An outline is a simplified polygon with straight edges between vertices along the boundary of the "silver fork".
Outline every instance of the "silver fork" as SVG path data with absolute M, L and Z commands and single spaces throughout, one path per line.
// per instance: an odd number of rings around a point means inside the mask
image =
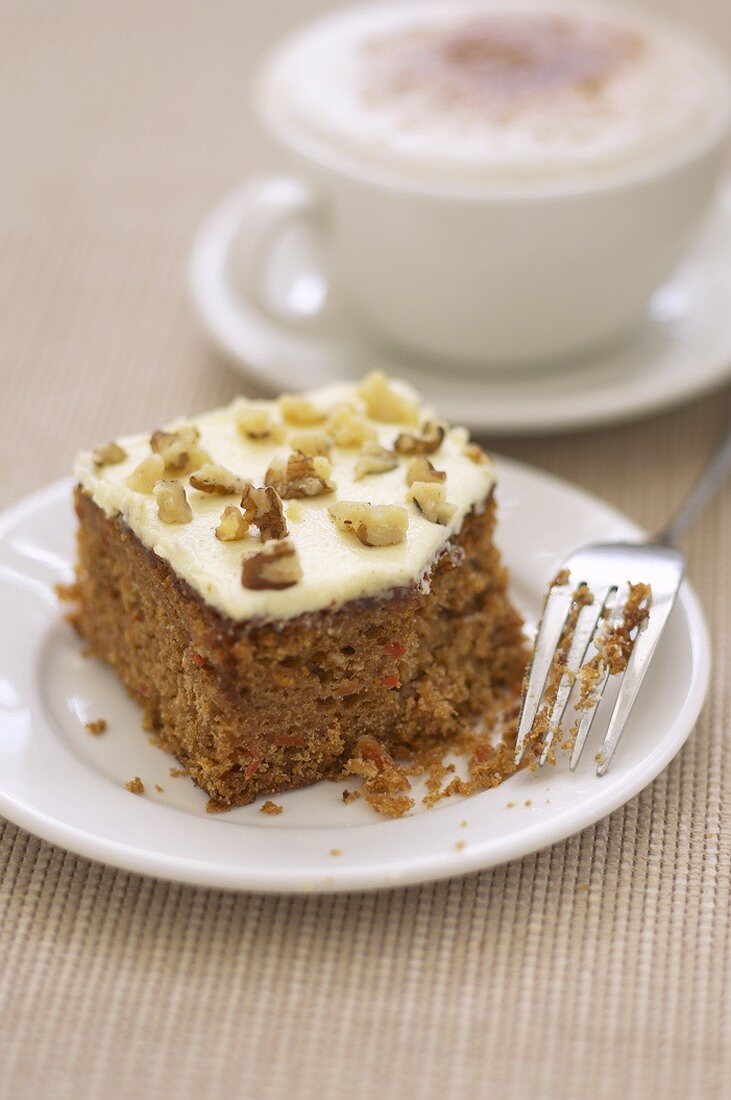
M 731 469 L 731 423 L 723 439 L 694 488 L 672 520 L 650 541 L 643 544 L 619 543 L 592 544 L 577 551 L 564 561 L 561 571 L 568 572 L 568 583 L 555 584 L 550 590 L 543 609 L 524 690 L 515 751 L 516 764 L 521 762 L 538 716 L 546 709 L 547 724 L 540 745 L 539 765 L 546 762 L 558 734 L 575 683 L 592 644 L 600 640 L 602 631 L 614 629 L 621 623 L 631 581 L 651 585 L 650 612 L 636 630 L 629 658 L 623 671 L 617 673 L 619 689 L 600 752 L 596 755 L 598 777 L 605 774 L 615 753 L 641 685 L 676 598 L 684 574 L 684 555 L 673 545 L 720 488 Z M 570 760 L 571 771 L 577 767 L 611 674 L 599 663 L 597 679 L 579 710 Z M 580 607 L 573 599 L 578 586 L 586 584 L 594 599 Z M 552 699 L 543 702 L 548 687 L 555 692 Z M 555 667 L 560 671 L 557 684 L 550 674 Z M 572 635 L 570 615 L 575 621 Z

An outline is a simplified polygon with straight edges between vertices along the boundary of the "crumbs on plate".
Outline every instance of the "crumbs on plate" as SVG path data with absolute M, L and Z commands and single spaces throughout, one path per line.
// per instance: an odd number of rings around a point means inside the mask
M 105 732 L 108 728 L 108 724 L 106 720 L 102 718 L 92 720 L 85 723 L 85 727 L 92 735 L 99 735 Z

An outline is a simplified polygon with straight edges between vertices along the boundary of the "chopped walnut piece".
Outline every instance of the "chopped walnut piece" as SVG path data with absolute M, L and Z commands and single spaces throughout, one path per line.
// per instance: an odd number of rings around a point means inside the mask
M 283 418 L 287 423 L 299 426 L 304 426 L 321 424 L 325 420 L 326 414 L 307 398 L 291 394 L 283 394 L 278 400 L 279 409 Z
M 216 495 L 233 495 L 242 493 L 244 485 L 243 479 L 238 477 L 226 468 L 220 465 L 212 463 L 206 463 L 190 476 L 190 483 L 192 487 L 204 493 Z
M 236 412 L 235 417 L 237 428 L 241 435 L 255 442 L 280 442 L 284 437 L 284 431 L 282 425 L 274 419 L 269 409 L 259 406 L 243 404 Z
M 240 505 L 248 522 L 257 524 L 260 532 L 261 540 L 265 542 L 270 539 L 281 539 L 287 536 L 288 532 L 281 498 L 274 488 L 270 486 L 262 488 L 252 486 L 250 483 L 245 483 Z
M 242 583 L 245 588 L 256 590 L 280 590 L 288 588 L 299 582 L 302 577 L 302 570 L 295 547 L 288 539 L 281 539 L 267 545 L 260 551 L 244 559 L 242 571 Z
M 466 445 L 463 450 L 464 455 L 476 464 L 481 465 L 489 464 L 490 460 L 487 454 L 478 444 L 471 442 Z
M 375 429 L 357 410 L 353 405 L 344 405 L 332 411 L 328 418 L 326 426 L 328 434 L 332 437 L 334 444 L 342 448 L 361 447 L 367 440 L 375 440 L 377 436 Z
M 120 445 L 115 442 L 110 442 L 94 449 L 92 457 L 95 465 L 100 467 L 119 464 L 127 458 L 127 453 Z
M 389 381 L 382 371 L 372 371 L 362 381 L 357 392 L 364 403 L 369 416 L 378 421 L 393 423 L 403 423 L 413 427 L 419 424 L 419 407 L 417 403 L 400 393 Z
M 436 482 L 441 483 L 446 480 L 446 473 L 436 469 L 430 461 L 425 456 L 417 456 L 409 461 L 406 470 L 406 481 L 408 486 L 412 485 L 416 482 Z
M 154 494 L 156 498 L 158 507 L 158 515 L 161 521 L 167 524 L 186 524 L 191 522 L 193 513 L 182 485 L 178 481 L 170 480 L 161 480 L 154 485 Z
M 142 460 L 126 480 L 126 485 L 131 489 L 140 493 L 151 494 L 155 485 L 163 476 L 165 471 L 165 462 L 160 454 L 152 454 Z
M 421 428 L 421 434 L 402 433 L 397 436 L 394 446 L 396 451 L 401 454 L 420 455 L 432 454 L 438 450 L 444 438 L 445 430 L 443 426 L 434 421 L 426 421 Z
M 247 536 L 249 529 L 249 522 L 238 507 L 231 505 L 224 508 L 218 525 L 215 530 L 216 538 L 223 542 L 241 540 Z
M 264 484 L 274 487 L 282 499 L 293 499 L 317 496 L 334 491 L 335 485 L 330 479 L 332 468 L 329 459 L 323 456 L 315 456 L 307 455 L 300 451 L 295 451 L 286 460 L 280 457 L 274 460 L 266 471 Z
M 446 502 L 444 485 L 434 482 L 423 482 L 417 481 L 412 484 L 408 494 L 408 499 L 414 502 L 427 520 L 434 523 L 445 525 L 449 523 L 456 510 L 454 505 Z
M 368 441 L 364 444 L 363 448 L 354 468 L 354 478 L 359 480 L 369 475 L 384 473 L 394 469 L 398 464 L 398 458 L 394 452 L 387 449 L 372 441 Z
M 293 433 L 289 440 L 292 449 L 300 451 L 307 455 L 318 455 L 329 456 L 332 449 L 333 442 L 329 435 L 323 430 L 312 429 Z
M 352 501 L 343 501 L 329 507 L 329 514 L 338 527 L 344 531 L 352 531 L 364 545 L 373 547 L 394 545 L 404 541 L 408 525 L 408 513 L 403 507 L 392 505 L 373 505 L 368 503 Z
M 163 458 L 166 472 L 181 476 L 192 473 L 206 463 L 212 462 L 209 454 L 199 445 L 200 433 L 197 427 L 190 425 L 184 425 L 175 431 L 155 430 L 150 439 L 150 446 L 153 452 Z

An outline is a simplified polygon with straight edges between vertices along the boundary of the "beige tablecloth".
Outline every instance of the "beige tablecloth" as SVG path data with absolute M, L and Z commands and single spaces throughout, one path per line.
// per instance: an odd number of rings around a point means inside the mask
M 596 827 L 535 857 L 463 880 L 369 896 L 297 899 L 229 895 L 161 883 L 93 865 L 0 822 L 0 1095 L 14 1100 L 115 1097 L 404 1097 L 719 1098 L 731 1095 L 731 860 L 731 698 L 729 694 L 731 491 L 701 519 L 687 543 L 691 575 L 708 612 L 715 648 L 712 688 L 701 721 L 680 756 L 646 792 Z M 243 384 L 198 335 L 185 299 L 184 262 L 195 224 L 222 192 L 267 161 L 247 111 L 247 72 L 263 46 L 316 3 L 101 0 L 17 0 L 0 5 L 0 302 L 0 493 L 3 505 L 65 472 L 77 447 L 230 398 Z M 502 440 L 500 448 L 597 491 L 650 527 L 662 521 L 696 474 L 727 413 L 723 393 L 641 424 L 556 439 Z M 710 28 L 726 28 L 721 7 L 699 12 Z

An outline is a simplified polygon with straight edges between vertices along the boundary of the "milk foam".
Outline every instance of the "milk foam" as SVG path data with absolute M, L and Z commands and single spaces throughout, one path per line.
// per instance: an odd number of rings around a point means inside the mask
M 265 109 L 333 149 L 371 163 L 413 173 L 472 179 L 505 179 L 608 172 L 670 149 L 708 124 L 717 108 L 724 77 L 710 54 L 663 23 L 620 7 L 598 4 L 516 0 L 512 4 L 426 2 L 350 9 L 318 22 L 285 43 L 263 79 Z

